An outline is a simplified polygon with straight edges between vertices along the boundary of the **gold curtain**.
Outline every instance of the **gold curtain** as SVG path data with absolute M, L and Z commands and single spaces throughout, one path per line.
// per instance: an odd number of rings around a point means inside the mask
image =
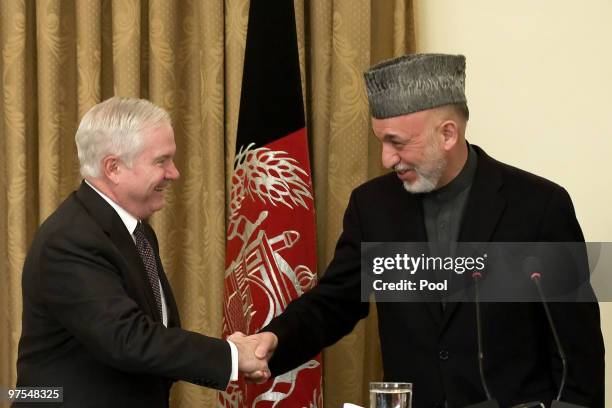
M 0 388 L 14 386 L 16 357 L 21 327 L 21 268 L 35 229 L 80 182 L 74 135 L 79 119 L 92 105 L 113 95 L 147 98 L 168 110 L 173 118 L 177 145 L 177 164 L 183 175 L 169 194 L 167 207 L 152 219 L 160 241 L 161 255 L 179 304 L 184 327 L 218 337 L 221 331 L 226 203 L 233 161 L 249 0 L 1 0 L 0 5 L 0 313 Z M 341 228 L 341 218 L 352 188 L 381 172 L 379 148 L 370 133 L 367 103 L 361 73 L 374 62 L 414 50 L 412 0 L 295 0 L 304 95 L 312 150 L 318 233 L 319 271 L 325 271 Z M 365 404 L 369 380 L 382 378 L 375 313 L 325 353 L 325 407 L 339 407 L 345 400 Z M 183 382 L 173 388 L 172 407 L 215 407 L 215 392 Z

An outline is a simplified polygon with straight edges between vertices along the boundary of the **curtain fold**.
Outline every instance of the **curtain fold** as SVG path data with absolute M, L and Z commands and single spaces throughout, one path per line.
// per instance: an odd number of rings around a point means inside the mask
M 176 162 L 182 176 L 168 193 L 166 208 L 152 217 L 160 242 L 161 256 L 175 293 L 185 328 L 214 336 L 221 334 L 225 237 L 228 185 L 233 166 L 249 0 L 109 0 L 93 1 L 67 0 L 2 0 L 0 4 L 0 150 L 0 319 L 0 388 L 16 384 L 16 355 L 21 326 L 21 267 L 36 228 L 80 182 L 74 134 L 80 118 L 93 105 L 113 95 L 147 98 L 171 112 L 177 146 Z M 412 0 L 295 0 L 300 60 L 315 189 L 320 274 L 331 259 L 351 189 L 382 172 L 379 145 L 371 135 L 368 107 L 362 77 L 364 69 L 383 59 L 414 51 Z M 347 401 L 367 404 L 367 382 L 382 379 L 375 308 L 371 308 L 370 318 L 358 324 L 353 333 L 325 351 L 325 406 L 336 407 Z M 173 407 L 216 406 L 216 394 L 211 390 L 181 382 L 173 388 Z
M 141 0 L 112 0 L 111 11 L 112 31 L 113 79 L 113 84 L 114 94 L 129 97 L 140 97 L 141 75 L 140 53 L 141 33 Z

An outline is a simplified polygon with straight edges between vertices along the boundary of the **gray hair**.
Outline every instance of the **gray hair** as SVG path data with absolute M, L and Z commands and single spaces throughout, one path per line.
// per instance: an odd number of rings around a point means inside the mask
M 102 159 L 109 155 L 116 155 L 128 166 L 132 166 L 132 161 L 141 151 L 143 144 L 143 135 L 145 130 L 153 129 L 166 124 L 172 124 L 169 114 L 163 109 L 146 100 L 141 99 L 125 98 L 115 96 L 94 106 L 85 114 L 80 123 L 75 136 L 80 166 L 81 176 L 99 177 L 100 173 L 100 164 Z

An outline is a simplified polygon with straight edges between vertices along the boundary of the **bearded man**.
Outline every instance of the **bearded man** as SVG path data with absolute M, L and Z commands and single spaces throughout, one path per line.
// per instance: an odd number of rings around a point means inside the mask
M 568 192 L 555 183 L 495 160 L 479 147 L 466 142 L 466 129 L 469 116 L 464 89 L 465 79 L 465 59 L 462 55 L 418 54 L 404 56 L 375 66 L 365 73 L 374 133 L 382 145 L 382 161 L 385 167 L 395 171 L 364 183 L 352 192 L 334 257 L 317 287 L 296 300 L 258 335 L 274 354 L 269 364 L 274 376 L 304 362 L 351 331 L 357 322 L 368 314 L 369 304 L 361 301 L 361 242 L 585 242 Z M 483 370 L 488 382 L 488 390 L 484 389 L 478 367 L 477 327 L 473 303 L 397 302 L 376 302 L 385 380 L 411 382 L 414 388 L 413 407 L 462 407 L 495 397 L 502 408 L 536 400 L 548 404 L 555 399 L 562 380 L 562 365 L 542 303 L 525 303 L 497 302 L 481 304 L 482 336 L 486 353 Z M 566 352 L 568 371 L 561 400 L 591 407 L 604 407 L 604 353 L 597 302 L 550 303 L 549 308 Z

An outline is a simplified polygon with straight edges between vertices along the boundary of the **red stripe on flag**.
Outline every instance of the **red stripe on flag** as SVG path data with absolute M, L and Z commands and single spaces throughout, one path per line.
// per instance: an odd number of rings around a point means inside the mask
M 250 334 L 258 331 L 274 317 L 282 313 L 291 301 L 316 285 L 316 241 L 314 201 L 310 170 L 306 129 L 302 129 L 262 146 L 241 146 L 237 154 L 231 190 L 231 211 L 227 236 L 223 332 L 226 336 L 237 330 Z M 231 384 L 226 393 L 220 393 L 220 401 L 224 407 L 271 407 L 275 401 L 280 400 L 275 407 L 322 407 L 321 382 L 321 358 L 317 357 L 296 369 L 260 385 L 245 384 L 243 380 Z

